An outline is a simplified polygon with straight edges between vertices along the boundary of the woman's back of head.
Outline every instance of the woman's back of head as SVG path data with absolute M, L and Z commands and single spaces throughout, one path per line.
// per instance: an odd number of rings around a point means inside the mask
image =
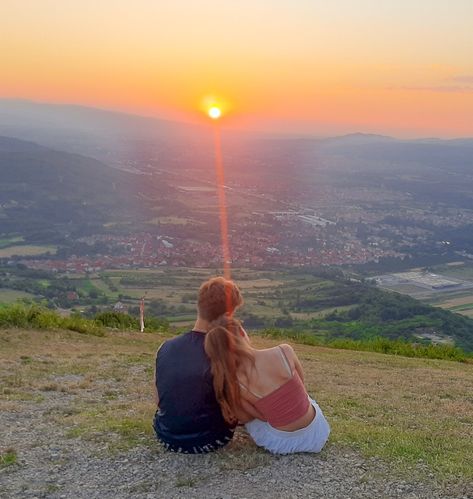
M 227 316 L 223 316 L 211 324 L 205 338 L 204 348 L 210 360 L 215 394 L 221 406 L 224 418 L 231 423 L 235 420 L 235 411 L 241 404 L 241 398 L 239 382 L 237 374 L 243 363 L 254 363 L 254 358 L 247 340 L 242 333 L 241 323 L 237 320 Z

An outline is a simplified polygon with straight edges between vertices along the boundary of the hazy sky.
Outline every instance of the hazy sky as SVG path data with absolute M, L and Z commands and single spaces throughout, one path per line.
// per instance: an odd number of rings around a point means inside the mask
M 0 97 L 30 98 L 35 100 L 84 104 L 188 121 L 199 119 L 199 109 L 205 96 L 219 97 L 227 106 L 226 122 L 233 127 L 315 133 L 321 135 L 359 131 L 394 134 L 400 136 L 473 136 L 473 0 L 57 0 L 0 0 Z

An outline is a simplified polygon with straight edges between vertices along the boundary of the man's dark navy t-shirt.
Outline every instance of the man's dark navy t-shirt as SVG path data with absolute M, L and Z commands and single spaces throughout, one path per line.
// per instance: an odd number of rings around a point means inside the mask
M 232 431 L 224 419 L 214 393 L 213 382 L 209 360 L 204 349 L 205 334 L 195 331 L 191 331 L 165 342 L 158 351 L 156 359 L 156 381 L 159 398 L 159 409 L 155 417 L 154 425 L 156 433 L 159 439 L 176 450 L 180 448 L 184 451 L 197 452 L 194 448 L 203 448 L 207 446 L 215 448 L 225 444 L 231 439 Z

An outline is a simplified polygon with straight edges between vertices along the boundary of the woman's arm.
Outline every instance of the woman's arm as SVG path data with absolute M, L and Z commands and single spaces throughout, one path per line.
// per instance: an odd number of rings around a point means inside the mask
M 254 419 L 258 419 L 264 421 L 265 419 L 255 406 L 250 402 L 243 397 L 241 397 L 241 406 L 237 412 L 236 416 L 241 423 L 246 423 Z

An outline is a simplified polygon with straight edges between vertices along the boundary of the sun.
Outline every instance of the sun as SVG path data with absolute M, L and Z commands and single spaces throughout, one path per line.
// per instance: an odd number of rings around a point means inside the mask
M 216 106 L 213 106 L 209 108 L 207 112 L 209 117 L 214 120 L 216 120 L 220 118 L 222 114 L 222 112 L 220 108 Z

